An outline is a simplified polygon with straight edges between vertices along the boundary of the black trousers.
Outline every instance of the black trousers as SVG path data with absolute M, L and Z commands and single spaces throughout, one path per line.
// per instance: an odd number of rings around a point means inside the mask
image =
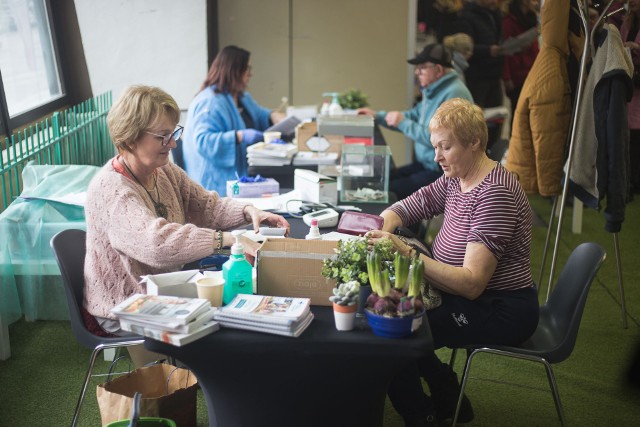
M 538 322 L 539 310 L 538 296 L 535 287 L 511 291 L 485 291 L 477 300 L 469 300 L 464 297 L 443 293 L 441 306 L 426 313 L 428 317 L 436 349 L 446 346 L 454 347 L 474 344 L 517 345 L 527 339 L 534 332 Z M 405 368 L 391 383 L 388 393 L 389 397 L 396 411 L 403 417 L 412 418 L 426 416 L 434 411 L 432 402 L 424 393 L 420 379 L 422 376 L 431 387 L 442 378 L 447 376 L 448 367 L 439 360 L 434 352 L 415 363 Z
M 441 176 L 443 172 L 439 169 L 435 171 L 425 169 L 420 162 L 415 162 L 399 168 L 390 174 L 389 181 L 389 190 L 395 193 L 398 200 L 404 199 L 422 187 L 434 182 L 437 178 Z

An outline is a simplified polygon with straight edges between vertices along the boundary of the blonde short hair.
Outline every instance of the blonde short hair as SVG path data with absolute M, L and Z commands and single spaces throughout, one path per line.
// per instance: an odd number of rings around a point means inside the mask
M 476 140 L 480 142 L 482 150 L 486 150 L 488 138 L 488 131 L 483 111 L 480 107 L 467 100 L 460 98 L 454 98 L 448 100 L 441 104 L 434 114 L 429 123 L 429 132 L 439 129 L 445 129 L 451 131 L 453 135 L 458 141 L 464 145 L 469 145 Z
M 156 122 L 167 116 L 177 124 L 180 118 L 180 110 L 174 98 L 161 89 L 153 86 L 134 85 L 127 88 L 112 107 L 107 116 L 107 123 L 112 140 L 119 153 L 132 150 L 132 147 L 142 135 L 146 131 Z
M 472 37 L 465 33 L 457 33 L 455 34 L 443 37 L 443 45 L 453 51 L 461 53 L 463 55 L 470 55 L 473 53 L 474 43 Z

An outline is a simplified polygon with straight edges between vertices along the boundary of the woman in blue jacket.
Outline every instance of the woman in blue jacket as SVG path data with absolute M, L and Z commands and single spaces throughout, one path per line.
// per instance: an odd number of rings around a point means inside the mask
M 216 191 L 222 195 L 226 195 L 226 181 L 236 179 L 236 173 L 240 176 L 247 175 L 247 165 L 246 154 L 248 146 L 263 140 L 263 131 L 284 118 L 282 113 L 271 111 L 257 104 L 246 90 L 251 75 L 250 52 L 235 46 L 227 46 L 220 51 L 212 63 L 207 76 L 194 100 L 190 103 L 183 139 L 183 153 L 186 172 L 194 180 L 207 189 Z

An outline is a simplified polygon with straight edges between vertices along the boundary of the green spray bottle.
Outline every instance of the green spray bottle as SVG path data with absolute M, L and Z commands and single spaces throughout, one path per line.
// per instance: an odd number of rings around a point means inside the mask
M 229 260 L 224 263 L 222 267 L 223 275 L 225 282 L 223 293 L 223 300 L 224 304 L 230 303 L 238 293 L 247 294 L 253 294 L 252 268 L 251 264 L 247 261 L 244 255 L 244 248 L 238 239 L 247 230 L 235 230 L 231 232 L 236 241 L 231 248 L 231 254 Z

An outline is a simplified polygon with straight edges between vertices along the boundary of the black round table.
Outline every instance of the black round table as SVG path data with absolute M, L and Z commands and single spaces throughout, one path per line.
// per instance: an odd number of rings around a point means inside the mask
M 391 380 L 401 367 L 427 354 L 433 347 L 431 332 L 425 316 L 422 326 L 410 337 L 395 339 L 377 337 L 362 323 L 354 331 L 340 332 L 336 330 L 331 307 L 312 306 L 315 319 L 299 338 L 280 337 L 276 335 L 225 328 L 185 346 L 177 347 L 147 338 L 144 345 L 149 350 L 174 357 L 182 362 L 196 374 L 205 397 L 209 416 L 209 426 L 231 427 L 238 426 L 382 426 L 386 392 Z

